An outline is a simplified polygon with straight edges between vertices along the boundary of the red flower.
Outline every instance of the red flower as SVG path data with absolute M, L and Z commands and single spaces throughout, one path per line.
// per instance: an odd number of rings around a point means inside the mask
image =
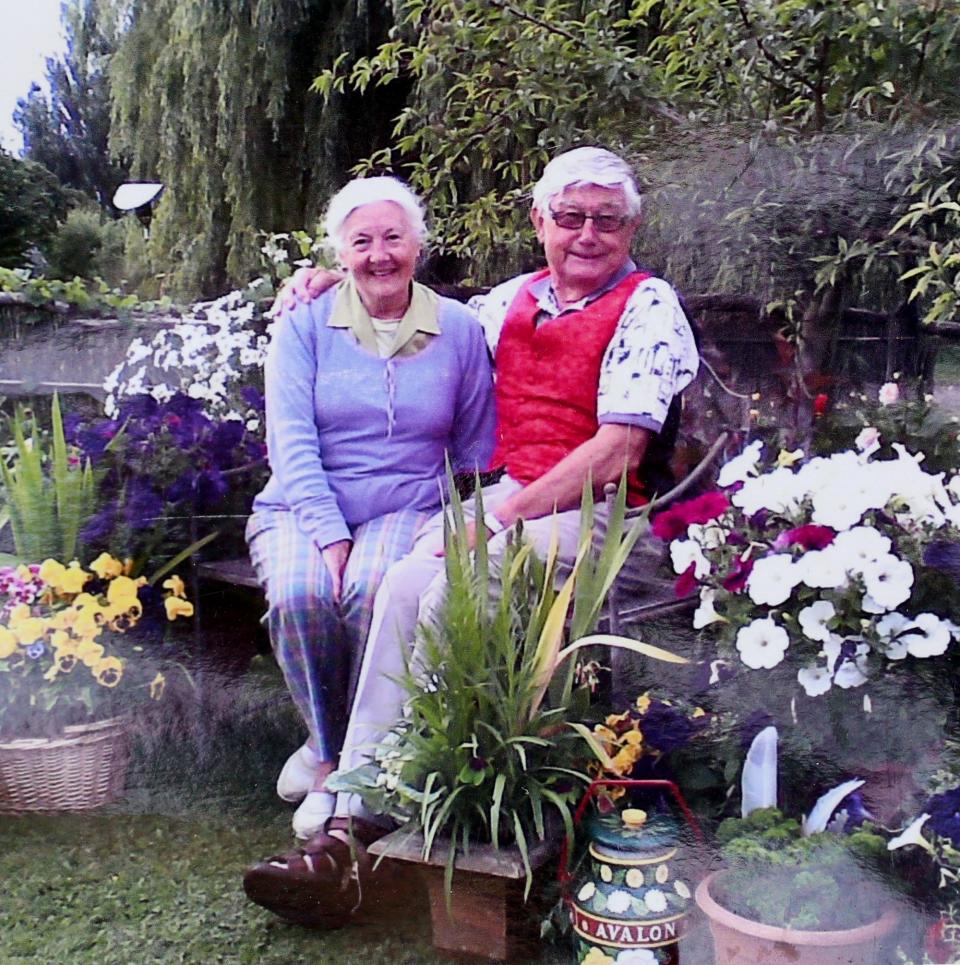
M 679 576 L 675 584 L 675 592 L 678 597 L 685 597 L 693 593 L 696 589 L 698 585 L 695 575 L 695 563 L 691 563 L 687 570 Z
M 737 558 L 734 567 L 724 580 L 722 584 L 725 589 L 732 593 L 736 593 L 740 592 L 745 588 L 747 580 L 753 568 L 753 558 L 744 561 Z
M 825 393 L 819 393 L 814 397 L 813 404 L 813 411 L 815 416 L 819 417 L 825 414 L 829 401 L 829 396 Z
M 701 524 L 709 522 L 721 516 L 729 507 L 729 499 L 725 494 L 716 491 L 706 493 L 694 499 L 678 504 L 655 517 L 652 523 L 652 530 L 655 536 L 668 541 L 683 535 L 690 524 Z
M 832 543 L 836 534 L 830 527 L 812 524 L 808 524 L 784 532 L 776 540 L 774 545 L 778 550 L 794 545 L 799 545 L 805 550 L 821 550 Z

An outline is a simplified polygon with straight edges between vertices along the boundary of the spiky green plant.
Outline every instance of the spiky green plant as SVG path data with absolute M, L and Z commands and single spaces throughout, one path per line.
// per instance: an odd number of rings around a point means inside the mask
M 572 811 L 588 779 L 582 768 L 597 750 L 579 719 L 585 715 L 589 694 L 574 686 L 573 668 L 551 688 L 557 668 L 582 644 L 600 642 L 623 646 L 660 659 L 683 660 L 658 648 L 622 637 L 585 637 L 597 624 L 605 595 L 642 529 L 638 525 L 624 535 L 625 485 L 623 481 L 601 546 L 593 546 L 593 501 L 589 485 L 583 491 L 580 544 L 571 574 L 559 582 L 556 535 L 551 541 L 545 560 L 539 559 L 518 525 L 499 564 L 490 560 L 485 529 L 479 526 L 472 546 L 461 503 L 453 491 L 445 536 L 446 598 L 434 620 L 418 626 L 414 656 L 403 680 L 408 697 L 406 714 L 375 753 L 375 762 L 336 779 L 336 788 L 360 794 L 372 809 L 412 824 L 422 832 L 426 858 L 440 836 L 452 842 L 445 870 L 448 894 L 457 855 L 476 843 L 515 844 L 526 867 L 526 893 L 532 882 L 529 853 L 532 842 L 545 839 L 551 817 L 573 839 Z M 476 484 L 476 518 L 483 518 L 482 493 Z
M 15 456 L 11 467 L 0 461 L 0 474 L 17 556 L 26 561 L 39 561 L 49 557 L 70 561 L 76 557 L 79 528 L 94 510 L 97 492 L 97 479 L 89 462 L 72 461 L 66 444 L 58 395 L 54 394 L 51 415 L 51 430 L 47 449 L 36 419 L 32 420 L 28 435 L 25 426 L 27 419 L 25 409 L 18 407 L 11 421 L 15 450 Z

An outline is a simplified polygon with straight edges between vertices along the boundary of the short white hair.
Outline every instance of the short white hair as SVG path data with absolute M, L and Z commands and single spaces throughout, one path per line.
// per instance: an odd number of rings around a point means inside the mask
M 556 156 L 546 166 L 541 177 L 533 188 L 533 207 L 544 213 L 550 201 L 568 188 L 584 185 L 593 185 L 609 188 L 622 188 L 627 205 L 627 215 L 632 218 L 640 215 L 642 206 L 641 197 L 631 169 L 627 162 L 609 150 L 596 147 L 580 147 Z
M 405 213 L 411 228 L 419 241 L 423 242 L 427 235 L 424 208 L 421 201 L 406 184 L 396 178 L 388 176 L 353 179 L 335 194 L 328 205 L 324 225 L 328 241 L 337 252 L 342 248 L 344 241 L 342 234 L 343 225 L 353 211 L 365 205 L 387 201 L 396 203 Z

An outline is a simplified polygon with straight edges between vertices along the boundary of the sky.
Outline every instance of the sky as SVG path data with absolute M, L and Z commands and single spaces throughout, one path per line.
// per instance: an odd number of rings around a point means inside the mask
M 61 52 L 65 46 L 60 24 L 60 0 L 0 0 L 0 21 L 3 25 L 0 35 L 0 141 L 6 150 L 18 156 L 22 146 L 22 140 L 11 119 L 18 99 L 26 95 L 32 81 L 43 82 L 45 78 L 45 62 L 47 57 Z

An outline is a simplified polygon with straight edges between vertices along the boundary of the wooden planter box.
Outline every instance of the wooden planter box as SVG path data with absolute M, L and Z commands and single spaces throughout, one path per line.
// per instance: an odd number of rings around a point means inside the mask
M 545 879 L 547 862 L 559 850 L 559 838 L 533 843 L 528 856 L 535 878 L 529 901 L 524 903 L 525 870 L 519 851 L 514 846 L 495 849 L 490 845 L 474 845 L 469 854 L 457 857 L 449 907 L 444 889 L 444 871 L 450 847 L 443 841 L 435 843 L 428 861 L 422 858 L 423 838 L 419 833 L 400 828 L 369 847 L 370 854 L 416 865 L 428 891 L 434 946 L 440 953 L 459 958 L 479 958 L 491 960 L 528 961 L 536 957 L 541 917 L 544 910 L 537 901 L 538 887 Z

